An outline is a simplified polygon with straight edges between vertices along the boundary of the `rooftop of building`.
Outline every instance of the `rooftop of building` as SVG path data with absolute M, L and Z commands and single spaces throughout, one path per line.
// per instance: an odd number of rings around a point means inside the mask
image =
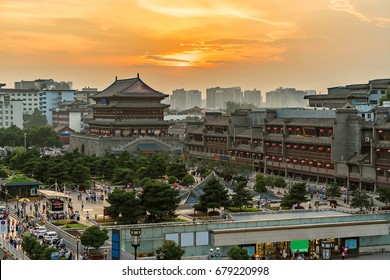
M 168 96 L 167 95 L 155 90 L 146 84 L 140 79 L 138 74 L 136 78 L 122 79 L 118 79 L 116 78 L 114 82 L 108 87 L 99 93 L 93 96 L 94 100 L 98 99 L 99 100 L 103 98 L 122 97 L 122 98 L 131 97 L 155 97 L 164 98 Z

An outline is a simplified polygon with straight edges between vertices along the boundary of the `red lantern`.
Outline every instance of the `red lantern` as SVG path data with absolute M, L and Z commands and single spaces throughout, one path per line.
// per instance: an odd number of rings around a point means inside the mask
M 331 152 L 331 148 L 327 148 L 327 151 L 330 152 Z
M 329 132 L 328 130 L 329 134 L 333 134 L 333 130 L 329 130 Z
M 268 155 L 264 158 L 269 159 L 269 156 Z
M 272 143 L 272 146 L 275 147 L 276 147 L 276 143 Z
M 316 148 L 313 146 L 311 146 L 310 149 L 312 151 Z
M 380 134 L 384 132 L 381 130 L 378 131 Z
M 284 131 L 284 128 L 282 126 L 281 131 Z
M 379 167 L 375 170 L 380 171 L 381 171 L 381 168 Z
M 322 129 L 320 129 L 320 133 L 324 133 L 324 130 Z
M 317 163 L 317 166 L 320 167 L 322 166 L 322 163 Z
M 272 157 L 272 160 L 276 160 L 276 157 Z
M 248 155 L 251 153 L 247 152 L 247 156 Z
M 297 160 L 295 159 L 294 158 L 293 163 L 297 163 Z
M 329 168 L 332 166 L 330 164 L 326 164 L 326 167 Z
M 267 130 L 270 131 L 271 129 L 271 127 L 267 127 Z
M 304 151 L 306 148 L 306 146 L 304 145 L 301 147 Z
M 388 169 L 387 172 L 390 173 L 390 169 Z
M 283 161 L 283 158 L 279 158 L 279 161 Z
M 294 149 L 297 149 L 298 147 L 298 145 L 294 145 Z
M 290 159 L 286 159 L 286 162 L 290 162 Z
M 305 160 L 303 160 L 302 159 L 301 164 L 305 164 Z
M 279 129 L 276 127 L 274 127 L 274 131 L 277 131 Z
M 321 147 L 317 149 L 320 151 L 324 151 L 322 150 L 325 148 Z
M 280 142 L 279 147 L 282 147 L 282 144 Z
M 253 152 L 252 156 L 256 156 L 255 152 L 254 154 Z
M 313 162 L 311 161 L 310 160 L 309 165 L 313 165 Z
M 288 129 L 291 133 L 292 129 L 290 126 Z
M 291 146 L 290 144 L 286 144 L 288 145 L 286 146 L 288 149 L 292 147 Z M 389 151 L 390 151 L 390 150 L 389 149 Z
M 266 146 L 269 146 L 271 144 L 267 142 L 266 141 Z
M 380 149 L 378 148 L 375 150 L 378 152 L 380 152 Z

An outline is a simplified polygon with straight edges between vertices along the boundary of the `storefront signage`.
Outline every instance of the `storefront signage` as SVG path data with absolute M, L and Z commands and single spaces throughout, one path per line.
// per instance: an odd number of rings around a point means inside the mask
M 345 242 L 345 246 L 349 249 L 356 249 L 357 247 L 357 240 L 355 239 L 346 239 Z
M 63 211 L 64 209 L 64 204 L 62 203 L 53 203 L 52 206 L 52 211 Z

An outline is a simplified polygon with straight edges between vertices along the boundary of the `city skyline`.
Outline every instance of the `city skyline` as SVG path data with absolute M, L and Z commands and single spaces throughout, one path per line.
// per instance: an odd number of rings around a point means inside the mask
M 240 86 L 242 90 L 259 89 L 264 97 L 266 92 L 281 87 L 290 87 L 302 90 L 314 90 L 325 94 L 328 87 L 366 82 L 373 79 L 388 78 L 390 70 L 390 2 L 383 0 L 371 2 L 359 0 L 334 0 L 296 1 L 292 4 L 282 0 L 260 3 L 253 1 L 238 2 L 230 0 L 210 1 L 165 1 L 149 0 L 127 1 L 122 0 L 108 1 L 76 1 L 21 0 L 0 2 L 0 58 L 3 70 L 0 82 L 12 87 L 16 81 L 49 78 L 59 81 L 72 81 L 75 89 L 91 86 L 102 90 L 112 83 L 117 75 L 119 79 L 134 77 L 139 73 L 141 78 L 155 89 L 168 94 L 179 88 L 200 90 L 204 99 L 207 88 Z

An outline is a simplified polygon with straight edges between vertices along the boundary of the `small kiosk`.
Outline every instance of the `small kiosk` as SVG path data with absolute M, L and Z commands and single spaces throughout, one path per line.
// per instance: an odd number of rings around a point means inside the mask
M 71 198 L 72 197 L 61 192 L 54 191 L 48 190 L 38 190 L 38 193 L 45 198 L 45 206 L 46 204 L 45 210 L 47 217 L 52 220 L 61 220 L 66 218 L 65 205 Z

